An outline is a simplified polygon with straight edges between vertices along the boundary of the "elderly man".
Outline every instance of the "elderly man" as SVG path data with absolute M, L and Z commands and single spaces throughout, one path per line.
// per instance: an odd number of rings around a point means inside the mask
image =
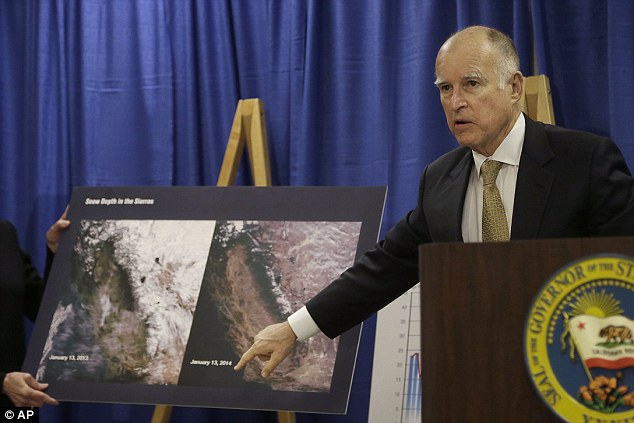
M 359 323 L 406 291 L 418 282 L 417 253 L 419 244 L 434 242 L 472 242 L 546 238 L 634 235 L 634 181 L 620 151 L 610 139 L 583 132 L 569 130 L 533 121 L 522 113 L 521 104 L 524 82 L 515 45 L 508 36 L 491 28 L 476 26 L 467 28 L 451 36 L 441 47 L 436 58 L 436 83 L 449 128 L 460 146 L 431 163 L 425 170 L 421 180 L 417 206 L 389 231 L 383 240 L 285 322 L 269 326 L 260 332 L 235 368 L 239 370 L 256 357 L 269 361 L 261 372 L 266 377 L 289 354 L 297 340 L 301 341 L 321 331 L 333 338 Z

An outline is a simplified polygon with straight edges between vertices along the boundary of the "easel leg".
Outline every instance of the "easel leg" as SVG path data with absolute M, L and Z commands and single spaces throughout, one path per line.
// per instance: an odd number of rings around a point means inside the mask
M 154 411 L 151 423 L 168 423 L 170 419 L 173 408 L 172 406 L 164 405 L 156 405 Z
M 230 136 L 218 179 L 217 186 L 230 186 L 234 184 L 244 148 L 245 142 L 248 150 L 254 186 L 271 186 L 272 182 L 270 168 L 264 111 L 262 101 L 258 99 L 245 99 L 238 102 Z M 169 423 L 173 406 L 163 405 L 156 405 L 151 423 Z M 295 413 L 286 411 L 278 411 L 278 423 L 296 423 Z
M 295 413 L 286 411 L 278 411 L 278 423 L 296 423 L 296 418 Z

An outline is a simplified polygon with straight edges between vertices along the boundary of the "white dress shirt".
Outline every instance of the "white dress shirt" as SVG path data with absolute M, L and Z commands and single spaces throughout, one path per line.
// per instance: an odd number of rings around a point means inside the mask
M 472 151 L 474 161 L 465 197 L 462 221 L 462 234 L 464 242 L 482 242 L 482 197 L 483 185 L 480 170 L 482 163 L 487 159 L 495 160 L 503 163 L 496 181 L 504 206 L 510 234 L 512 219 L 516 183 L 525 132 L 525 120 L 521 112 L 512 129 L 491 157 L 487 157 Z M 305 306 L 288 317 L 288 322 L 295 333 L 299 341 L 303 341 L 315 335 L 321 331 L 313 319 Z
M 521 153 L 523 145 L 525 132 L 525 121 L 524 116 L 521 112 L 512 129 L 491 157 L 487 157 L 473 151 L 474 165 L 472 169 L 465 197 L 462 219 L 462 234 L 464 242 L 482 242 L 482 219 L 483 183 L 480 173 L 481 164 L 487 159 L 499 161 L 502 165 L 496 181 L 504 206 L 509 231 L 511 235 L 511 228 L 515 191 Z

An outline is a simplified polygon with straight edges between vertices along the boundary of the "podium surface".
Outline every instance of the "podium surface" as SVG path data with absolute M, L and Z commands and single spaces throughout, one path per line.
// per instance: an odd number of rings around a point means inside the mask
M 420 246 L 422 370 L 422 405 L 424 422 L 517 422 L 559 422 L 563 420 L 548 406 L 535 387 L 527 369 L 524 340 L 529 312 L 540 290 L 558 270 L 586 257 L 607 254 L 634 256 L 634 238 L 578 238 L 574 239 L 515 241 L 500 243 L 452 243 L 428 244 Z

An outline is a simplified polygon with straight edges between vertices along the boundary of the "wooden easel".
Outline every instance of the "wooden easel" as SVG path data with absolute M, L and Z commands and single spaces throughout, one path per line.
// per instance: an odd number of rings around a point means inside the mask
M 250 166 L 254 186 L 271 186 L 271 178 L 263 103 L 260 99 L 239 100 L 236 111 L 227 147 L 216 186 L 229 186 L 234 185 L 236 176 L 242 156 L 245 144 L 249 153 Z
M 263 102 L 259 98 L 239 100 L 219 176 L 216 186 L 223 187 L 234 185 L 236 177 L 242 157 L 245 145 L 248 151 L 251 172 L 254 186 L 271 186 L 271 177 Z M 169 423 L 173 407 L 169 405 L 156 405 L 151 423 Z M 295 413 L 286 411 L 278 411 L 278 423 L 296 423 Z
M 525 77 L 524 98 L 524 109 L 528 115 L 534 120 L 549 124 L 555 124 L 555 120 L 550 85 L 548 77 L 542 74 L 533 76 Z

